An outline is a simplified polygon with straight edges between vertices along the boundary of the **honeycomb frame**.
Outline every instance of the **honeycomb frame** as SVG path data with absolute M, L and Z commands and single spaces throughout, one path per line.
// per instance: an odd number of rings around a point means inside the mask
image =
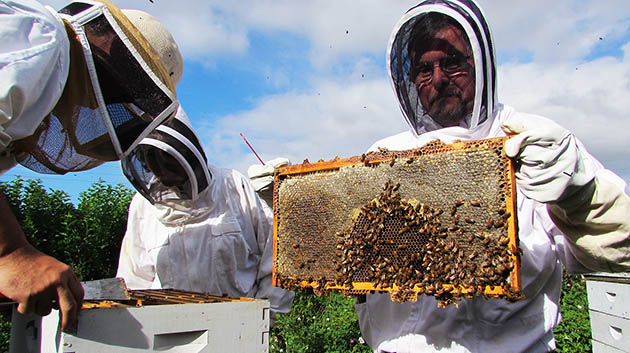
M 293 290 L 311 290 L 319 296 L 333 290 L 349 295 L 365 294 L 376 291 L 389 292 L 393 299 L 400 302 L 416 300 L 418 294 L 434 295 L 443 306 L 455 303 L 462 297 L 479 296 L 520 300 L 520 251 L 518 246 L 514 164 L 503 152 L 504 137 L 447 144 L 435 140 L 418 149 L 399 151 L 382 150 L 348 158 L 288 166 L 277 169 L 274 176 L 273 285 Z

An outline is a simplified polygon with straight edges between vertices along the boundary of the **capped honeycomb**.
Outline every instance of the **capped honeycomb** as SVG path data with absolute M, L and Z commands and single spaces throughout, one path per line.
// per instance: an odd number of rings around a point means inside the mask
M 335 290 L 351 295 L 382 291 L 389 292 L 394 301 L 417 301 L 417 294 L 434 295 L 444 307 L 463 297 L 480 296 L 517 300 L 521 297 L 519 279 L 519 251 L 516 225 L 514 172 L 512 162 L 502 150 L 505 137 L 448 144 L 435 140 L 418 149 L 402 151 L 383 150 L 348 158 L 289 166 L 277 169 L 274 181 L 274 258 L 273 279 L 274 285 L 293 290 L 310 290 L 319 295 Z

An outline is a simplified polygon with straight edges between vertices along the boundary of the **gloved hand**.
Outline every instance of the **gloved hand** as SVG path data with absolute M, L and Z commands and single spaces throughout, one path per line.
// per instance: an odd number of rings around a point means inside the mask
M 623 181 L 611 172 L 602 168 L 588 157 L 588 153 L 580 150 L 581 146 L 570 132 L 550 120 L 537 116 L 520 114 L 508 118 L 501 127 L 507 134 L 518 134 L 505 142 L 505 152 L 509 157 L 517 159 L 518 169 L 516 173 L 517 183 L 526 196 L 537 201 L 549 203 L 547 209 L 554 223 L 562 232 L 567 240 L 572 256 L 590 271 L 618 272 L 616 271 L 630 271 L 630 197 L 623 192 Z
M 517 160 L 517 169 L 516 173 L 517 183 L 526 196 L 537 201 L 545 203 L 557 203 L 577 192 L 594 179 L 595 175 L 593 170 L 584 162 L 584 158 L 574 135 L 569 131 L 550 120 L 539 116 L 522 114 L 515 114 L 507 119 L 502 125 L 502 129 L 508 134 L 518 134 L 505 142 L 505 151 L 507 156 Z
M 253 165 L 248 168 L 248 176 L 256 192 L 258 193 L 259 197 L 265 201 L 269 207 L 273 207 L 273 182 L 274 170 L 279 167 L 290 165 L 290 162 L 287 158 L 279 157 L 266 162 L 264 166 L 260 164 Z

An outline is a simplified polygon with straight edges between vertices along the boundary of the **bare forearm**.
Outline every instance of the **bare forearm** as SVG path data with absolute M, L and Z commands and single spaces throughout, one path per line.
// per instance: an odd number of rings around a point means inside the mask
M 61 312 L 61 328 L 65 330 L 76 321 L 83 297 L 83 288 L 69 266 L 38 251 L 29 244 L 17 220 L 11 210 L 4 196 L 0 192 L 0 210 L 3 216 L 3 220 L 0 224 L 0 293 L 18 302 L 17 310 L 21 313 L 35 313 L 39 315 L 47 315 L 54 308 L 58 308 Z
M 6 256 L 16 250 L 16 249 L 28 246 L 28 243 L 21 228 L 6 199 L 3 193 L 0 191 L 0 213 L 2 216 L 2 222 L 0 222 L 0 257 Z

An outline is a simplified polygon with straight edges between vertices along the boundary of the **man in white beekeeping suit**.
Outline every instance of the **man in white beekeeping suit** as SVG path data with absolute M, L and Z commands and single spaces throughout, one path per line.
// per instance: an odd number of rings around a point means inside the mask
M 168 53 L 156 53 L 143 35 L 115 5 L 107 0 L 87 3 L 71 2 L 57 13 L 34 0 L 12 1 L 2 0 L 0 4 L 0 33 L 3 41 L 0 47 L 0 174 L 18 163 L 39 173 L 62 174 L 90 169 L 107 161 L 120 160 L 137 146 L 138 142 L 159 124 L 172 118 L 178 105 L 171 76 L 172 71 L 162 60 L 169 57 Z M 18 312 L 46 315 L 54 308 L 60 309 L 62 330 L 75 322 L 84 294 L 79 282 L 68 266 L 34 249 L 27 241 L 5 198 L 0 194 L 0 211 L 5 216 L 0 225 L 0 293 L 18 302 Z M 157 32 L 168 33 L 162 25 Z
M 396 25 L 389 43 L 387 61 L 393 87 L 410 130 L 378 141 L 369 149 L 375 152 L 379 147 L 395 150 L 418 148 L 435 139 L 448 143 L 513 135 L 505 144 L 505 153 L 517 161 L 517 199 L 523 299 L 513 303 L 500 299 L 471 298 L 461 300 L 456 307 L 439 308 L 434 297 L 420 295 L 417 302 L 398 303 L 391 301 L 389 294 L 370 294 L 356 304 L 362 335 L 375 352 L 546 352 L 556 348 L 552 329 L 560 322 L 559 304 L 563 265 L 570 271 L 627 271 L 630 267 L 630 198 L 623 193 L 625 182 L 601 165 L 571 133 L 549 119 L 519 112 L 496 101 L 495 59 L 490 32 L 482 11 L 472 0 L 434 0 L 421 3 L 408 11 Z
M 272 285 L 273 217 L 271 210 L 258 196 L 246 177 L 234 170 L 221 168 L 208 164 L 206 156 L 186 114 L 180 106 L 174 118 L 158 127 L 140 142 L 139 146 L 121 160 L 123 172 L 139 192 L 133 198 L 130 206 L 127 229 L 121 248 L 117 277 L 122 277 L 130 289 L 168 288 L 221 295 L 270 299 L 272 325 L 276 314 L 289 312 L 294 293 Z M 136 24 L 154 20 L 149 14 L 125 12 Z

